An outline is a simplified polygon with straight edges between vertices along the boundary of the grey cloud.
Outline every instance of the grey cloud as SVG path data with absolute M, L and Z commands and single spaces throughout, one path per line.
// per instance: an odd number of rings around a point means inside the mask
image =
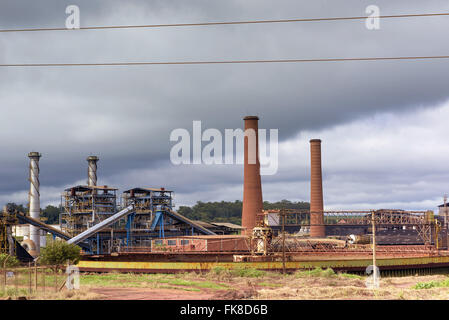
M 391 112 L 399 115 L 425 108 L 432 108 L 449 97 L 447 86 L 449 79 L 446 69 L 447 60 L 426 61 L 204 66 L 160 66 L 156 67 L 0 69 L 0 143 L 1 147 L 0 192 L 6 194 L 26 189 L 26 153 L 34 149 L 42 152 L 42 184 L 49 187 L 59 187 L 85 178 L 86 155 L 97 154 L 101 157 L 100 170 L 105 183 L 130 186 L 134 184 L 172 184 L 183 194 L 201 197 L 201 193 L 221 200 L 220 189 L 240 190 L 241 170 L 217 168 L 208 169 L 174 168 L 169 163 L 169 133 L 176 128 L 191 128 L 192 120 L 202 120 L 204 128 L 234 128 L 243 126 L 242 116 L 249 114 L 259 114 L 263 128 L 279 128 L 281 141 L 287 141 L 300 132 L 324 130 L 383 112 Z M 382 21 L 381 31 L 369 31 L 364 28 L 363 21 L 149 30 L 82 31 L 68 32 L 0 34 L 0 63 L 201 60 L 379 56 L 437 55 L 449 53 L 449 44 L 442 40 L 449 25 L 447 17 Z M 67 4 L 77 4 L 81 7 L 82 25 L 103 25 L 205 21 L 364 15 L 364 9 L 372 1 L 197 1 L 42 1 L 38 2 L 10 1 L 0 3 L 0 28 L 63 26 L 65 18 L 64 10 Z M 449 9 L 447 1 L 377 1 L 384 14 L 443 11 Z M 277 183 L 303 183 L 307 178 L 306 169 L 294 174 L 280 170 L 279 176 L 263 178 L 273 186 Z M 332 171 L 342 177 L 356 173 L 360 179 L 369 179 L 377 174 L 378 167 L 366 176 L 366 169 L 342 168 Z M 148 172 L 148 181 L 128 173 L 133 171 Z M 266 187 L 270 195 L 281 195 L 280 189 Z

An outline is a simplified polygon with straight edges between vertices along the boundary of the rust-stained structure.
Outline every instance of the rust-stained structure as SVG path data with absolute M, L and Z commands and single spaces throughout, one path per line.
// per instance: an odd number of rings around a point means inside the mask
M 72 243 L 81 245 L 85 254 L 79 265 L 82 271 L 168 272 L 203 271 L 220 266 L 229 269 L 248 267 L 267 270 L 285 270 L 309 269 L 317 267 L 346 271 L 363 272 L 372 262 L 373 246 L 377 253 L 377 262 L 382 272 L 407 269 L 411 272 L 433 268 L 449 268 L 448 234 L 446 229 L 448 212 L 446 201 L 443 206 L 444 217 L 434 216 L 432 211 L 377 210 L 324 211 L 321 154 L 321 139 L 310 139 L 311 166 L 310 209 L 277 209 L 263 210 L 263 203 L 259 157 L 258 116 L 246 116 L 244 120 L 244 182 L 242 216 L 242 235 L 217 235 L 213 230 L 232 230 L 237 233 L 240 228 L 229 223 L 192 221 L 174 211 L 172 191 L 161 188 L 148 188 L 136 187 L 123 192 L 121 205 L 117 201 L 117 189 L 97 185 L 97 156 L 88 156 L 88 184 L 67 188 L 62 195 L 61 232 L 44 224 L 34 217 L 39 213 L 39 153 L 30 153 L 30 217 L 6 209 L 0 213 L 0 252 L 6 253 L 23 248 L 14 243 L 11 227 L 19 222 L 29 223 L 38 230 L 44 230 Z M 35 242 L 30 241 L 25 244 L 31 252 L 36 250 Z
M 260 172 L 258 137 L 258 122 L 259 118 L 256 116 L 247 116 L 244 118 L 245 126 L 244 149 L 244 184 L 243 197 L 242 220 L 243 233 L 247 235 L 251 234 L 252 230 L 256 225 L 256 215 L 262 211 L 263 207 L 262 192 Z
M 311 181 L 310 204 L 310 237 L 325 237 L 324 216 L 323 212 L 324 208 L 323 201 L 322 175 L 321 158 L 321 139 L 311 139 L 310 142 L 311 164 Z
M 218 235 L 214 236 L 208 235 L 200 235 L 196 236 L 184 236 L 161 239 L 153 239 L 150 252 L 202 252 L 233 253 L 246 253 L 250 251 L 250 244 L 248 239 L 246 236 L 238 235 Z
M 62 207 L 64 211 L 61 214 L 61 230 L 72 236 L 74 236 L 86 230 L 96 224 L 112 216 L 117 210 L 116 197 L 117 189 L 106 186 L 75 186 L 66 189 L 62 195 Z

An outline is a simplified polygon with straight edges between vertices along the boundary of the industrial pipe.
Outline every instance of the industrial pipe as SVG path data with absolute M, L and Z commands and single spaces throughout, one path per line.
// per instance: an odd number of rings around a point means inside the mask
M 31 218 L 38 220 L 40 220 L 40 195 L 39 190 L 40 186 L 39 177 L 39 162 L 41 154 L 37 152 L 31 152 L 27 155 L 30 159 L 30 175 L 29 179 L 30 183 L 29 202 L 29 213 Z M 30 253 L 33 257 L 39 254 L 40 250 L 40 229 L 34 226 L 30 225 L 30 240 L 34 243 L 35 247 L 35 252 Z
M 99 160 L 100 159 L 96 156 L 90 156 L 87 158 L 88 164 L 88 186 L 97 186 L 97 163 Z

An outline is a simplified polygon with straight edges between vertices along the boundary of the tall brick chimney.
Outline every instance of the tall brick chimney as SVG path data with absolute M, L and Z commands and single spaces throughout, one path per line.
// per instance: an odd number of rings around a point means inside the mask
M 324 211 L 323 200 L 322 179 L 321 156 L 321 139 L 310 139 L 311 157 L 311 183 L 310 206 L 310 237 L 325 237 L 324 216 L 323 209 Z
M 243 197 L 242 220 L 242 226 L 244 229 L 243 233 L 249 235 L 256 224 L 256 215 L 262 212 L 263 206 L 261 182 L 260 169 L 258 140 L 258 122 L 259 118 L 256 116 L 248 116 L 244 118 L 245 124 L 245 133 L 247 133 L 244 138 L 244 186 Z M 255 141 L 248 140 L 248 136 L 255 135 Z M 255 143 L 254 147 L 248 142 Z M 255 154 L 251 153 L 255 151 Z

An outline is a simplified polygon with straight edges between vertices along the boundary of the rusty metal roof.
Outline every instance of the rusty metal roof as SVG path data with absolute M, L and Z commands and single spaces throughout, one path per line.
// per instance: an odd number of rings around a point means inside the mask
M 186 236 L 176 236 L 171 239 L 173 239 L 177 238 L 182 239 L 200 239 L 204 240 L 211 239 L 237 239 L 248 238 L 248 236 L 242 235 L 198 235 L 190 236 L 184 235 Z
M 75 191 L 88 191 L 96 189 L 97 190 L 118 190 L 117 188 L 113 188 L 106 186 L 96 186 L 78 185 L 80 186 L 76 186 L 65 189 L 65 191 L 70 191 L 73 189 L 75 189 Z
M 245 229 L 242 226 L 231 223 L 223 222 L 211 222 L 212 225 L 217 226 L 221 226 L 226 227 L 232 229 Z
M 138 187 L 134 188 L 124 191 L 124 193 L 130 193 L 131 191 L 138 192 L 173 192 L 173 191 L 165 189 L 166 188 L 149 188 Z
M 194 220 L 194 222 L 206 228 L 211 229 L 209 228 L 213 228 L 216 226 L 210 223 L 198 220 Z

